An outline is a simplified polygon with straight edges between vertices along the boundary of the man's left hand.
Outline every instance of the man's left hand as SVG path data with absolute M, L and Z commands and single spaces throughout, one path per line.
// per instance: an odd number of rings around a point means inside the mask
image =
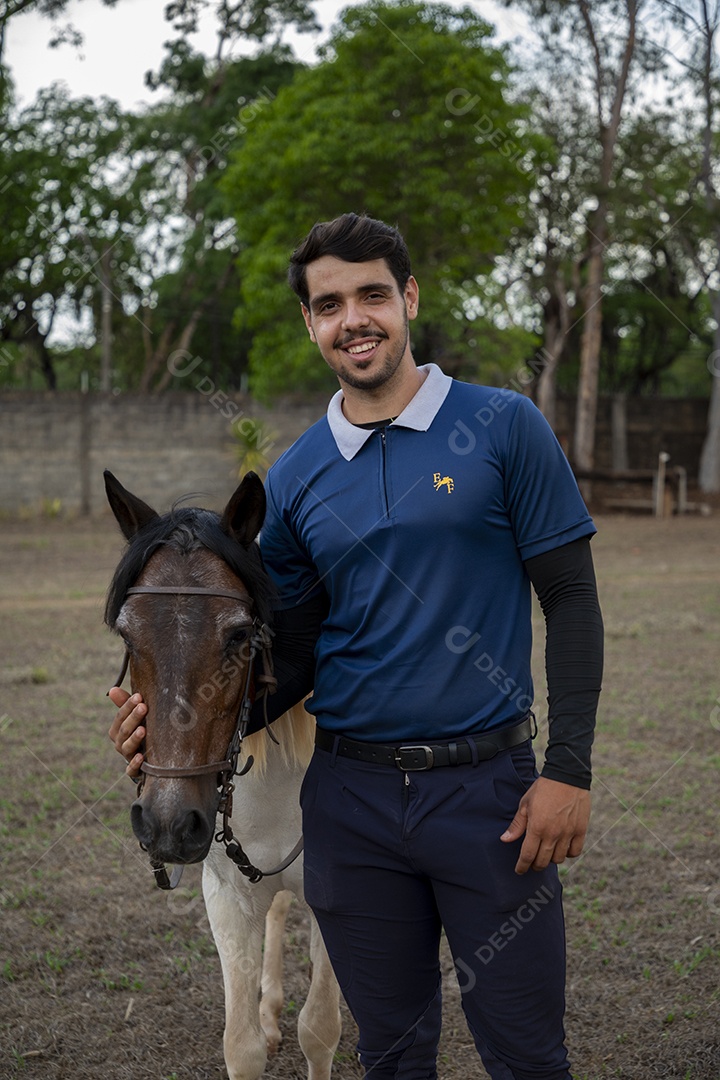
M 514 872 L 524 874 L 528 869 L 543 870 L 551 861 L 559 865 L 569 857 L 576 857 L 581 854 L 590 816 L 591 800 L 589 791 L 540 776 L 521 799 L 513 821 L 500 839 L 505 842 L 513 842 L 526 834 Z

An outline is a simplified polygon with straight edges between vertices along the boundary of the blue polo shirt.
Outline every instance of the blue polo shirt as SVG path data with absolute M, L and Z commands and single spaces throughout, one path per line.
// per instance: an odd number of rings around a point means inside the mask
M 482 732 L 520 719 L 532 705 L 531 652 L 531 586 L 522 561 L 596 532 L 565 456 L 546 420 L 528 398 L 513 392 L 455 381 L 433 364 L 424 367 L 425 381 L 404 411 L 384 430 L 359 429 L 344 418 L 341 391 L 330 401 L 327 416 L 311 427 L 272 467 L 267 478 L 268 513 L 261 535 L 262 554 L 286 609 L 325 589 L 330 610 L 317 644 L 315 689 L 308 706 L 322 728 L 362 740 L 391 743 L 439 739 Z

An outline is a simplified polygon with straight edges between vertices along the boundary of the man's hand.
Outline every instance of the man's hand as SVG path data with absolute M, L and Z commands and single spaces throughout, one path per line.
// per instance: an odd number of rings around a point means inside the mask
M 500 839 L 505 842 L 512 842 L 526 834 L 514 872 L 524 874 L 528 869 L 543 870 L 551 861 L 557 864 L 564 862 L 567 857 L 576 857 L 581 854 L 590 816 L 591 800 L 589 791 L 543 777 L 539 777 L 522 798 L 512 823 Z
M 145 737 L 146 732 L 143 722 L 147 712 L 147 707 L 140 694 L 130 695 L 120 687 L 113 687 L 108 694 L 111 701 L 119 708 L 108 733 L 117 751 L 127 759 L 126 774 L 130 777 L 140 776 L 140 766 L 143 761 L 143 756 L 139 749 Z

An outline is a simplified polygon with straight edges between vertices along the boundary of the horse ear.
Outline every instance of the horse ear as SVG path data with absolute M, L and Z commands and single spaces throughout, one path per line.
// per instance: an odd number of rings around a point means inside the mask
M 158 516 L 157 512 L 144 502 L 127 490 L 108 469 L 103 472 L 107 498 L 113 513 L 126 539 L 131 540 L 140 529 Z
M 245 475 L 226 506 L 221 519 L 221 528 L 245 547 L 252 543 L 259 532 L 264 520 L 266 509 L 266 498 L 263 484 L 259 477 L 252 470 Z

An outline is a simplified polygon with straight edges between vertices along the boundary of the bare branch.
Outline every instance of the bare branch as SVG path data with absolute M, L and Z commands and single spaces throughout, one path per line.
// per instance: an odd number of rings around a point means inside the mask
M 604 125 L 602 109 L 603 95 L 602 91 L 604 79 L 604 68 L 591 16 L 589 3 L 585 0 L 579 0 L 579 9 L 585 25 L 588 38 L 595 59 L 595 74 L 596 102 L 598 114 L 598 120 L 601 130 Z

